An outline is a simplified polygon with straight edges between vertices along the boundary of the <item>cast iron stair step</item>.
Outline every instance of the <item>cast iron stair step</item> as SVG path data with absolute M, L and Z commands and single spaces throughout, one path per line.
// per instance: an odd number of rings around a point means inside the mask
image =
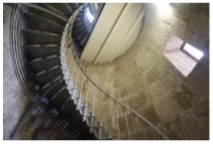
M 51 72 L 55 72 L 53 71 L 57 69 L 58 70 L 59 69 L 60 71 L 60 65 L 55 65 L 57 66 L 52 67 L 49 69 L 44 70 L 39 72 L 33 75 L 36 77 L 42 76 L 46 74 L 49 74 Z
M 55 33 L 59 33 L 60 35 L 63 31 L 63 26 L 62 26 L 59 24 L 53 21 L 50 21 L 46 19 L 36 16 L 33 16 L 32 12 L 31 14 L 26 14 L 26 18 L 28 19 L 28 23 L 27 24 L 28 28 L 33 29 L 39 30 L 42 31 L 49 31 Z
M 47 8 L 52 11 L 56 13 L 65 17 L 64 13 L 59 10 L 56 8 L 51 5 L 53 4 L 42 3 L 40 4 L 39 5 L 46 8 Z
M 23 47 L 25 52 L 25 56 L 29 59 L 34 59 L 38 57 L 42 57 L 48 55 L 50 55 L 59 54 L 60 50 L 60 45 L 58 44 L 32 44 L 30 45 L 24 45 Z
M 57 37 L 61 37 L 61 34 L 57 33 L 54 33 L 46 31 L 39 30 L 33 29 L 26 29 L 22 31 L 24 31 L 24 32 L 37 35 L 37 34 L 42 35 L 52 36 Z
M 45 31 L 34 30 L 30 29 L 25 29 L 27 30 L 23 30 L 23 32 L 25 36 L 27 44 L 36 44 L 41 43 L 39 44 L 54 43 L 60 43 L 61 39 L 61 35 L 56 33 L 53 33 Z
M 43 86 L 43 85 L 49 81 L 50 81 L 56 77 L 62 75 L 62 72 L 60 68 L 56 68 L 58 69 L 55 69 L 48 73 L 44 73 L 39 75 L 40 76 L 34 76 L 34 80 L 38 82 L 39 84 Z
M 43 17 L 45 17 L 52 20 L 53 21 L 54 21 L 62 25 L 65 25 L 66 23 L 66 21 L 64 21 L 59 18 L 48 13 L 34 8 L 30 7 L 30 10 L 28 10 L 32 13 L 34 13 Z M 40 6 L 39 3 L 38 5 Z
M 70 17 L 73 13 L 70 7 L 68 7 L 70 6 L 64 3 L 52 3 L 48 5 L 50 5 L 50 6 L 59 11 L 69 18 L 69 15 Z
M 44 22 L 45 21 L 49 23 L 50 24 L 54 25 L 59 28 L 63 29 L 65 25 L 63 25 L 53 20 L 43 16 L 30 12 L 25 12 L 25 14 L 31 17 L 36 19 L 37 20 Z
M 56 65 L 60 65 L 60 61 L 59 57 L 53 57 L 55 58 L 45 59 L 41 60 L 32 62 L 27 64 L 30 70 L 32 70 L 33 73 L 37 73 L 42 71 L 46 69 L 49 69 Z

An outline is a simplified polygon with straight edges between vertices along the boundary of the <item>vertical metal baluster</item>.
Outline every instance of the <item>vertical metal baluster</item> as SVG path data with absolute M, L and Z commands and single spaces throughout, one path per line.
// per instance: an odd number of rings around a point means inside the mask
M 86 108 L 88 104 L 87 105 L 87 101 L 89 93 L 89 80 L 88 82 L 87 91 L 86 102 L 84 102 L 84 120 L 86 120 L 85 116 L 86 118 Z
M 93 112 L 95 115 L 94 107 L 95 103 L 94 105 L 95 99 L 95 89 L 96 87 L 94 85 L 93 94 L 94 92 L 93 99 L 93 106 L 92 110 L 93 108 Z
M 109 133 L 110 131 L 110 115 L 109 117 L 110 111 L 110 99 L 111 98 L 107 97 L 108 101 L 108 114 L 107 112 L 108 116 L 108 129 L 107 129 Z
M 95 86 L 93 84 L 93 98 L 92 105 L 92 109 L 91 122 L 91 126 L 94 126 L 94 117 L 95 113 L 94 109 L 95 95 Z
M 147 132 L 147 136 L 148 140 L 152 140 L 151 139 L 149 131 L 148 126 L 146 122 L 144 122 L 146 126 Z
M 80 72 L 78 72 L 76 83 L 74 86 L 72 93 L 72 97 L 73 95 L 73 94 L 75 90 L 76 88 L 77 90 L 78 77 L 79 79 Z M 74 81 L 73 79 L 73 83 L 74 85 Z
M 109 137 L 110 129 L 110 118 L 112 117 L 109 116 L 110 112 L 110 101 L 109 97 L 107 97 L 108 101 L 108 111 L 107 115 L 108 113 L 107 120 L 108 118 L 107 123 L 107 127 L 108 135 Z
M 140 138 L 140 136 L 138 128 L 137 122 L 135 118 L 135 114 L 133 112 L 135 126 L 137 130 L 138 138 L 139 140 Z
M 116 101 L 113 102 L 115 102 L 116 112 L 116 118 L 117 122 L 118 136 L 119 140 L 121 140 L 120 133 L 119 123 L 118 118 L 117 105 Z
M 72 77 L 76 66 L 76 62 L 74 65 L 74 67 L 70 76 L 69 79 L 68 85 L 69 85 L 71 81 L 71 77 Z M 73 80 L 73 87 L 74 85 L 74 78 Z M 74 90 L 74 87 L 73 88 Z
M 160 140 L 162 140 L 162 137 L 159 133 L 158 135 Z
M 101 123 L 101 108 L 102 96 L 102 92 L 100 90 L 100 100 L 99 113 L 99 120 Z
M 87 93 L 86 100 L 86 104 L 87 102 L 87 101 L 89 93 L 89 81 L 88 81 Z
M 81 98 L 81 95 L 83 87 L 84 74 L 82 74 L 82 77 L 81 86 L 78 98 L 77 105 L 78 107 L 80 96 Z
M 65 78 L 69 70 L 69 66 L 71 62 L 71 60 L 69 60 L 67 64 L 67 72 L 65 74 Z M 71 50 L 71 48 L 68 52 L 67 56 L 68 55 L 69 58 L 69 54 Z M 67 57 L 67 59 L 68 59 L 68 58 Z
M 125 118 L 127 131 L 128 135 L 128 139 L 131 139 L 129 128 L 128 121 L 126 113 L 126 109 L 127 108 L 123 107 L 124 108 Z

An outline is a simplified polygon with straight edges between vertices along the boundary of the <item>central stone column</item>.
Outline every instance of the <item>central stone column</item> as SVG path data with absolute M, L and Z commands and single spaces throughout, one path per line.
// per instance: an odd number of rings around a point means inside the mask
M 113 62 L 116 58 L 120 57 L 125 54 L 125 52 L 133 46 L 141 31 L 142 23 L 142 19 L 144 15 L 143 5 L 141 4 L 132 3 L 130 4 L 120 3 L 114 4 L 116 3 L 107 3 L 104 7 L 91 35 L 87 43 L 81 56 L 81 60 L 84 62 L 89 62 L 97 64 L 98 63 L 108 63 Z

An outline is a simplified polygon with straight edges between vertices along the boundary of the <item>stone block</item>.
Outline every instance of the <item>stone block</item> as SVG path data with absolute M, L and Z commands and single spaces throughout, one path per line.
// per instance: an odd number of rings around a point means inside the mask
M 175 118 L 171 120 L 160 125 L 160 130 L 171 140 L 187 140 L 189 139 L 185 130 L 179 117 Z
M 101 67 L 96 67 L 96 71 L 97 73 L 96 74 L 100 75 L 109 73 L 113 71 L 113 67 L 111 66 L 99 66 Z
M 134 80 L 136 81 L 129 82 L 127 86 L 125 88 L 128 92 L 129 90 L 129 94 L 132 95 L 133 95 L 143 90 L 143 86 L 140 81 Z
M 111 73 L 108 74 L 112 77 L 111 78 L 115 79 L 116 77 L 116 79 L 126 74 L 126 71 L 123 66 L 116 66 Z
M 190 18 L 189 20 L 187 29 L 185 39 L 186 42 L 201 50 L 203 50 L 204 47 L 207 41 L 208 39 L 209 41 L 209 17 L 205 12 L 201 12 L 191 11 L 190 14 Z
M 151 35 L 149 40 L 148 42 L 148 46 L 147 46 L 149 50 L 150 50 L 156 54 L 161 54 L 166 44 L 167 39 L 169 35 L 171 27 L 168 25 L 160 21 L 161 22 L 156 23 L 155 27 L 153 27 L 150 31 L 150 35 Z
M 148 105 L 150 106 L 147 106 L 143 108 L 137 110 L 139 114 L 151 122 L 152 124 L 157 125 L 159 122 L 160 124 L 161 119 L 157 113 L 153 105 Z M 142 120 L 141 123 L 143 123 Z
M 129 91 L 126 89 L 120 89 L 119 88 L 120 92 L 121 99 L 128 97 L 131 95 L 130 91 Z
M 195 105 L 197 101 L 196 100 L 194 96 L 187 90 L 187 88 L 182 85 L 178 86 L 176 90 L 175 90 L 173 95 L 171 97 L 174 102 L 177 103 L 177 104 L 181 110 L 185 111 L 189 109 L 194 105 Z
M 189 9 L 195 11 L 200 12 L 204 12 L 209 13 L 209 3 L 190 3 Z
M 157 71 L 153 68 L 150 69 L 144 73 L 143 78 L 146 84 L 146 85 L 150 85 L 151 84 L 155 81 L 159 80 L 160 76 Z
M 158 100 L 158 102 L 154 105 L 156 110 L 156 111 L 163 121 L 167 121 L 171 120 L 171 119 L 179 116 L 181 111 L 180 110 L 178 106 L 173 102 L 171 98 L 173 94 L 172 91 L 171 93 L 167 93 L 165 96 Z
M 189 112 L 184 113 L 181 118 L 182 123 L 184 126 L 189 137 L 189 139 L 194 140 L 209 140 L 209 117 L 204 116 L 200 116 L 198 117 L 194 115 L 191 111 L 187 111 Z
M 143 76 L 144 72 L 144 71 L 142 67 L 137 67 L 134 72 L 134 75 L 136 79 L 141 80 Z
M 140 51 L 139 51 L 135 58 L 135 60 L 136 66 L 141 67 L 139 66 L 143 67 L 144 62 L 147 61 L 147 58 L 148 60 L 151 54 L 151 51 L 146 48 L 144 48 Z
M 173 77 L 169 74 L 166 75 L 161 78 L 161 82 L 165 85 L 165 88 L 166 86 L 168 90 L 173 90 L 177 88 L 178 86 L 179 84 L 180 86 L 180 82 L 176 79 L 176 76 L 175 78 Z
M 187 25 L 187 21 L 174 17 L 171 19 L 171 33 L 182 39 L 184 38 L 186 31 Z
M 138 93 L 133 95 L 132 96 L 128 98 L 129 107 L 134 110 L 136 110 L 143 107 L 147 105 L 146 95 L 143 95 L 143 91 L 142 91 Z
M 163 84 L 165 83 L 163 83 L 159 80 L 154 82 L 149 86 L 150 92 L 150 94 L 152 98 L 153 103 L 159 102 L 157 101 L 163 96 L 169 91 L 171 90 L 168 90 L 166 86 Z
M 184 3 L 173 3 L 171 4 L 172 6 L 174 11 L 174 15 L 179 18 L 184 20 L 188 20 L 189 18 L 189 12 L 190 12 L 189 8 L 189 4 L 187 3 L 182 4 Z
M 88 73 L 95 74 L 97 69 L 96 67 L 91 66 L 87 66 L 86 71 Z
M 116 79 L 114 82 L 115 89 L 116 88 L 121 87 L 123 84 L 120 79 Z

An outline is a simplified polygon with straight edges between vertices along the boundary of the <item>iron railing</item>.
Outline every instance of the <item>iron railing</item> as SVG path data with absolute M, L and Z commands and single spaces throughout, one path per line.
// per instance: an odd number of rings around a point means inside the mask
M 69 19 L 67 23 L 62 36 L 60 54 L 61 52 L 61 61 L 62 69 L 67 86 L 68 89 L 72 98 L 76 100 L 77 107 L 81 112 L 84 117 L 85 122 L 86 120 L 91 129 L 91 132 L 94 132 L 98 139 L 109 139 L 111 138 L 120 140 L 121 139 L 164 139 L 164 140 L 168 139 L 164 134 L 145 118 L 130 108 L 121 103 L 114 98 L 108 94 L 92 81 L 87 75 L 83 69 L 75 52 L 72 37 L 72 27 L 78 12 L 86 5 L 79 7 Z M 78 102 L 78 99 L 82 99 L 85 101 Z
M 78 13 L 85 5 L 84 5 L 74 12 L 74 13 L 69 19 L 64 29 L 61 41 L 61 45 L 60 54 L 62 68 L 64 79 L 66 83 L 70 94 L 70 98 L 74 100 L 76 107 L 81 113 L 83 116 L 83 121 L 86 121 L 90 127 L 90 131 L 94 133 L 97 139 L 161 139 L 168 139 L 164 134 L 145 118 L 137 113 L 133 110 L 118 101 L 108 94 L 103 90 L 96 85 L 87 75 L 84 71 L 75 52 L 74 47 L 72 36 L 72 27 L 76 17 Z M 24 70 L 24 62 L 19 61 L 23 58 L 20 47 L 18 34 L 20 33 L 18 25 L 21 5 L 16 5 L 16 9 L 13 15 L 11 25 L 11 38 L 12 56 L 14 59 L 15 70 L 18 77 L 19 81 L 26 92 L 30 91 L 32 86 L 26 78 L 26 70 Z M 47 12 L 60 18 L 63 20 L 66 20 L 64 18 L 58 15 L 53 12 L 46 9 L 42 9 L 33 5 L 29 4 L 23 4 L 26 6 L 37 8 L 43 11 Z M 29 93 L 31 101 L 35 103 L 38 98 L 34 97 L 37 93 L 33 91 Z M 59 132 L 66 134 L 67 138 L 71 136 L 60 128 Z M 37 110 L 43 108 L 38 104 Z M 48 113 L 46 115 L 47 119 L 51 119 Z M 42 110 L 38 110 L 43 113 L 47 113 Z M 55 125 L 59 128 L 60 126 Z

